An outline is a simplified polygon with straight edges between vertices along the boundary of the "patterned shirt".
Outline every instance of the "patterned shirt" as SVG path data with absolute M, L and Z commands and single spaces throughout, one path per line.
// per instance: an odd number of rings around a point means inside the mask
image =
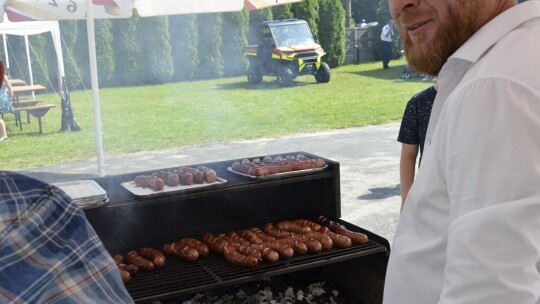
M 433 85 L 431 86 L 411 98 L 407 104 L 401 124 L 399 134 L 397 139 L 399 142 L 407 144 L 420 145 L 420 159 L 421 161 L 428 126 L 433 103 L 437 93 Z
M 82 210 L 61 190 L 51 185 L 12 172 L 0 171 L 0 303 L 132 303 L 133 301 L 122 282 L 118 269 L 95 232 L 88 222 Z

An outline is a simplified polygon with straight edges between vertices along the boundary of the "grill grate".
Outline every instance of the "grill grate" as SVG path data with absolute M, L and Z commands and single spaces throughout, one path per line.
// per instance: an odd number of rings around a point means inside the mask
M 135 302 L 148 302 L 176 297 L 206 290 L 239 284 L 288 273 L 357 258 L 363 256 L 387 251 L 386 247 L 373 241 L 363 245 L 356 245 L 349 248 L 339 248 L 317 253 L 295 256 L 288 260 L 280 260 L 275 263 L 264 262 L 255 268 L 246 268 L 230 264 L 220 255 L 211 252 L 209 257 L 193 262 L 188 262 L 176 257 L 168 256 L 166 265 L 151 272 L 137 274 L 125 285 Z M 226 232 L 230 230 L 222 230 Z

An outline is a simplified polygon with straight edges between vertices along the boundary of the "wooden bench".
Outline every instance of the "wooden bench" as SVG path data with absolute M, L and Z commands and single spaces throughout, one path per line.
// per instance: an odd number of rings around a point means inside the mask
M 27 99 L 29 100 L 20 100 L 17 102 L 12 103 L 13 108 L 28 107 L 35 106 L 39 103 L 41 103 L 45 101 L 43 100 L 33 100 Z M 30 123 L 30 114 L 27 110 L 27 123 Z
M 14 111 L 16 122 L 19 124 L 21 132 L 22 130 L 22 125 L 20 113 L 21 111 L 25 111 L 38 119 L 39 129 L 39 133 L 42 134 L 42 123 L 41 118 L 48 113 L 48 111 L 52 108 L 57 106 L 52 104 L 51 104 L 48 104 L 44 105 L 38 105 L 22 107 L 14 107 Z

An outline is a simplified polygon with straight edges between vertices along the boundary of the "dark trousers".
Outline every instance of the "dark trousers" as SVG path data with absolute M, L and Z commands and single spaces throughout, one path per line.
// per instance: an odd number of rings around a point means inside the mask
M 382 41 L 381 39 L 381 56 L 383 64 L 383 68 L 386 69 L 389 67 L 388 64 L 389 62 L 392 58 L 392 43 L 390 42 Z

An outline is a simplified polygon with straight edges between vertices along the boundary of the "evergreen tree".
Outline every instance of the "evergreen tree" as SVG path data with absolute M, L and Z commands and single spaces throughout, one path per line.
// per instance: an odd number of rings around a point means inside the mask
M 49 84 L 48 67 L 48 60 L 46 50 L 45 48 L 46 44 L 46 37 L 43 33 L 38 35 L 34 35 L 28 36 L 29 47 L 32 72 L 34 84 Z
M 184 15 L 169 16 L 169 32 L 171 40 L 172 55 L 174 68 L 173 81 L 185 81 L 194 79 L 199 62 L 197 51 L 198 31 L 195 15 L 193 14 Z
M 249 11 L 249 16 L 248 43 L 251 44 L 256 44 L 258 38 L 257 31 L 256 27 L 260 25 L 263 21 L 272 20 L 272 12 L 271 8 L 264 8 L 266 9 L 255 10 Z
M 134 85 L 142 83 L 142 79 L 139 75 L 141 59 L 139 46 L 137 43 L 137 23 L 140 18 L 134 14 L 131 18 L 127 19 L 112 20 L 112 33 L 115 38 L 112 47 L 114 52 L 115 70 L 112 84 L 121 86 L 126 85 Z
M 352 0 L 352 17 L 356 24 L 361 23 L 363 19 L 367 23 L 371 22 L 378 21 L 377 14 L 377 9 L 379 6 L 379 0 Z
M 110 80 L 112 79 L 112 75 L 115 68 L 115 63 L 113 57 L 113 51 L 111 46 L 113 38 L 111 32 L 111 20 L 95 20 L 94 26 L 95 36 L 96 57 L 99 86 L 110 86 Z
M 209 79 L 218 78 L 223 76 L 223 58 L 221 54 L 222 42 L 221 31 L 222 17 L 220 13 L 214 13 L 210 14 L 197 14 L 197 22 L 199 30 L 199 39 L 198 48 L 199 66 L 197 70 L 197 77 L 201 79 Z
M 282 5 L 272 6 L 272 11 L 273 19 L 275 20 L 288 19 L 293 18 L 294 14 L 291 10 L 291 4 L 286 4 Z
M 65 80 L 68 85 L 69 89 L 80 87 L 82 82 L 79 71 L 78 70 L 75 56 L 77 55 L 75 51 L 78 39 L 78 35 L 79 29 L 77 21 L 69 20 L 71 21 L 59 21 L 59 26 L 62 38 L 62 49 L 64 64 L 65 76 Z M 88 54 L 88 51 L 85 53 Z
M 77 88 L 84 88 L 86 89 L 91 87 L 91 83 L 89 61 L 89 51 L 88 42 L 87 25 L 86 21 L 76 21 L 78 26 L 77 40 L 73 52 L 75 60 L 75 68 L 77 69 L 80 81 L 80 86 L 77 86 Z
M 318 26 L 319 30 L 320 42 L 327 54 L 322 58 L 332 67 L 340 66 L 343 62 L 345 54 L 345 11 L 340 1 L 341 0 L 324 0 L 320 2 L 319 15 L 320 17 Z
M 223 19 L 222 30 L 223 43 L 221 53 L 224 59 L 224 76 L 235 76 L 242 75 L 245 71 L 247 66 L 247 62 L 243 55 L 243 47 L 247 45 L 247 38 L 248 22 L 246 18 L 247 14 L 243 12 L 234 12 L 230 13 L 226 13 L 222 14 Z
M 21 79 L 29 83 L 29 77 L 27 60 L 25 44 L 24 37 L 15 35 L 8 35 L 6 36 L 9 58 L 9 75 L 13 78 Z M 5 67 L 7 70 L 7 62 Z M 8 73 L 8 71 L 5 72 Z
M 137 32 L 138 42 L 141 52 L 140 54 L 141 58 L 140 74 L 145 83 L 150 84 L 156 84 L 170 82 L 174 73 L 170 37 L 168 33 L 168 17 L 148 17 L 142 18 L 137 22 Z
M 318 34 L 319 12 L 319 4 L 318 0 L 304 0 L 299 3 L 293 4 L 294 5 L 293 9 L 296 13 L 296 17 L 303 20 L 307 21 L 309 25 L 314 36 L 317 38 Z

